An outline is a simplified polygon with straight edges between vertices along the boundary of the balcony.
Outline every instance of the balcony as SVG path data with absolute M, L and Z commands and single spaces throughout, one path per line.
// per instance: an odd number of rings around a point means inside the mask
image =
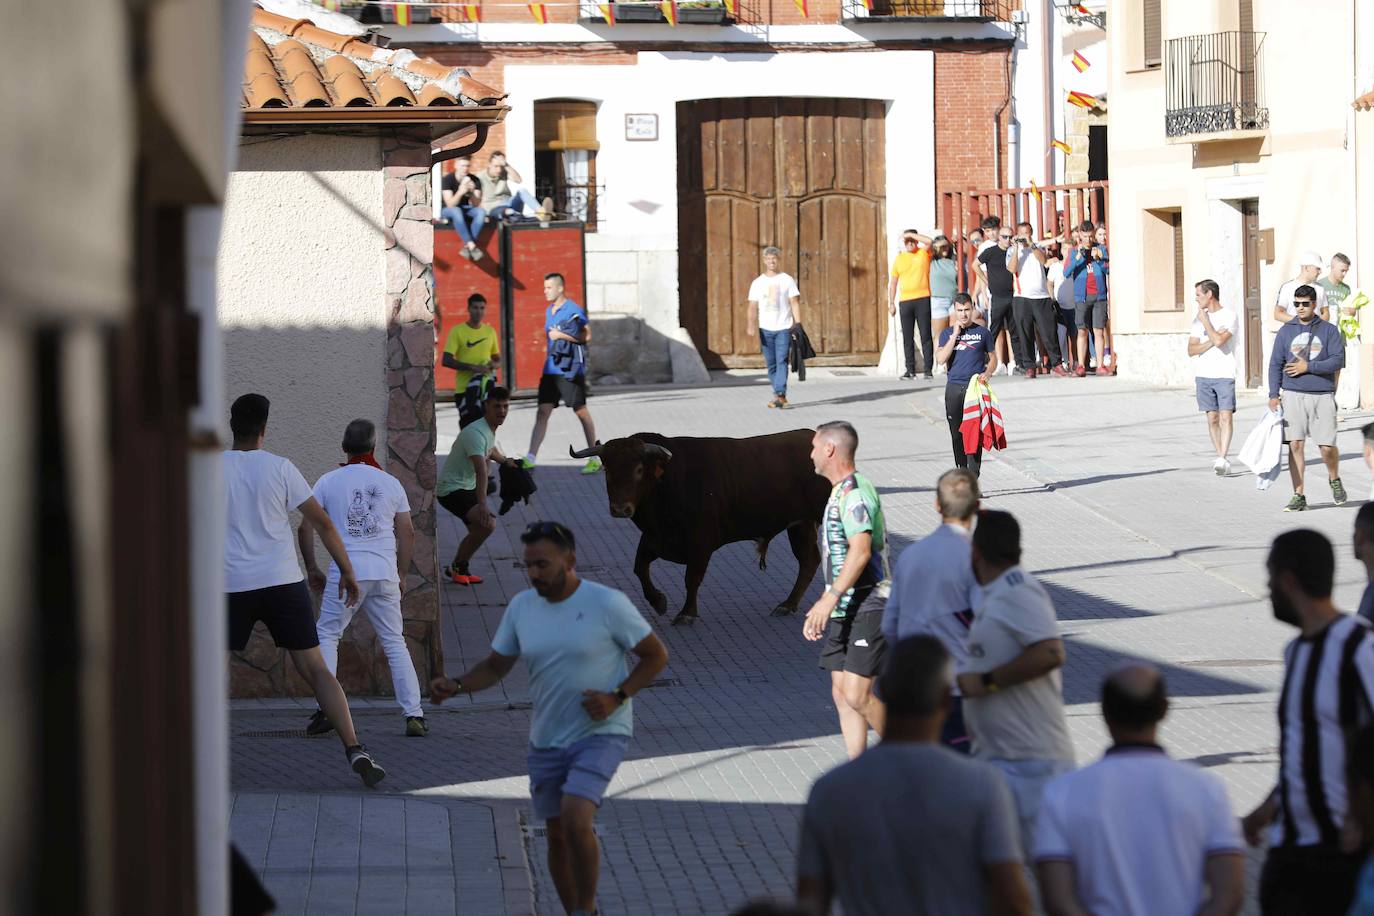
M 842 0 L 842 17 L 845 21 L 860 20 L 882 22 L 918 20 L 935 21 L 1006 22 L 1011 20 L 1012 11 L 1020 5 L 1014 0 L 866 0 Z
M 1263 54 L 1265 33 L 1232 31 L 1168 39 L 1165 52 L 1166 136 L 1171 144 L 1264 138 L 1269 128 L 1269 115 L 1265 100 Z

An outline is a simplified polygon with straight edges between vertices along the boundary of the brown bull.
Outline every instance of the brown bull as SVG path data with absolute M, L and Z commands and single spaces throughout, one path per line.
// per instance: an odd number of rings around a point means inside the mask
M 635 559 L 635 570 L 648 602 L 659 615 L 667 611 L 667 598 L 651 583 L 650 564 L 660 558 L 687 566 L 685 604 L 673 623 L 694 622 L 698 617 L 697 594 L 714 551 L 725 544 L 745 540 L 756 541 L 760 568 L 765 568 L 767 544 L 784 529 L 799 564 L 797 579 L 787 598 L 773 609 L 774 614 L 792 614 L 820 564 L 817 530 L 831 486 L 815 473 L 809 456 L 814 430 L 800 430 L 740 439 L 720 438 L 665 437 L 654 433 L 640 433 L 571 453 L 576 459 L 599 455 L 605 468 L 610 515 L 632 520 L 642 533 Z

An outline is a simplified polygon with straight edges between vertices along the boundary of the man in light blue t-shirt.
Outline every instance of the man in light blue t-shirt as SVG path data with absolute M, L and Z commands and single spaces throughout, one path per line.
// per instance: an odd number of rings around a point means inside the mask
M 631 697 L 652 682 L 668 661 L 667 650 L 629 599 L 618 591 L 577 576 L 574 534 L 557 522 L 535 522 L 521 535 L 527 572 L 533 587 L 513 597 L 492 641 L 491 655 L 458 678 L 436 677 L 431 682 L 431 700 L 437 704 L 458 693 L 474 693 L 497 684 L 522 656 L 528 665 L 533 708 L 528 763 L 534 815 L 547 821 L 549 867 L 564 908 L 574 916 L 595 912 L 599 849 L 593 829 L 595 810 L 626 751 L 632 731 Z M 639 660 L 633 671 L 627 671 L 625 653 L 632 650 Z

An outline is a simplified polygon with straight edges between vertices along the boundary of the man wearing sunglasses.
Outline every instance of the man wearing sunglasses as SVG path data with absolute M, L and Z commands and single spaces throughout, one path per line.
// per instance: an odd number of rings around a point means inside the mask
M 1284 511 L 1304 511 L 1307 507 L 1304 485 L 1304 444 L 1309 437 L 1316 441 L 1328 472 L 1333 499 L 1337 506 L 1346 503 L 1347 495 L 1339 476 L 1339 452 L 1336 446 L 1335 376 L 1344 365 L 1345 355 L 1343 338 L 1337 326 L 1320 318 L 1316 312 L 1319 302 L 1313 285 L 1303 284 L 1294 291 L 1293 301 L 1296 317 L 1282 326 L 1277 333 L 1269 364 L 1269 408 L 1276 411 L 1282 406 L 1285 434 L 1289 447 L 1289 467 L 1294 493 Z
M 629 599 L 617 590 L 578 578 L 574 534 L 558 522 L 535 522 L 521 534 L 524 561 L 532 588 L 513 597 L 493 638 L 491 655 L 458 678 L 436 677 L 431 681 L 431 698 L 436 705 L 454 694 L 479 692 L 498 683 L 523 656 L 529 669 L 532 707 L 528 761 L 534 816 L 547 822 L 549 869 L 564 909 L 573 916 L 595 913 L 599 849 L 592 822 L 606 789 L 627 750 L 632 731 L 631 697 L 649 685 L 668 662 L 667 650 Z M 626 651 L 639 657 L 635 668 L 627 673 Z

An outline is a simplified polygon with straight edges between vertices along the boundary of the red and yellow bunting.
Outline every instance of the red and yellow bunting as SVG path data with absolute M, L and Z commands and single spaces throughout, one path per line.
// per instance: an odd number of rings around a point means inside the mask
M 1086 71 L 1091 65 L 1081 52 L 1075 51 L 1074 55 L 1071 61 L 1074 68 L 1080 73 Z
M 597 5 L 606 24 L 614 26 L 616 23 L 614 8 L 614 3 L 605 3 Z
M 533 18 L 540 24 L 546 24 L 548 20 L 546 3 L 529 3 L 528 8 Z
M 1086 16 L 1090 16 L 1092 15 L 1091 11 L 1087 9 L 1087 7 L 1082 4 L 1074 4 L 1074 9 L 1079 15 Z
M 412 14 L 410 4 L 404 3 L 394 3 L 393 9 L 395 24 L 402 26 L 408 26 L 412 24 Z
M 809 4 L 808 0 L 794 0 L 797 9 L 803 18 L 809 18 Z
M 733 19 L 736 14 L 736 0 L 724 0 L 724 5 L 726 9 L 728 16 Z
M 1058 139 L 1054 139 L 1051 143 L 1051 148 L 1059 150 L 1061 152 L 1065 155 L 1071 155 L 1072 151 L 1070 145 Z
M 481 3 L 467 3 L 462 6 L 466 21 L 477 23 L 481 22 Z
M 678 26 L 678 17 L 677 6 L 675 0 L 662 0 L 660 5 L 662 13 L 666 21 L 672 26 Z
M 1072 104 L 1085 109 L 1095 107 L 1098 103 L 1095 97 L 1082 92 L 1072 91 L 1068 93 L 1068 102 Z
M 1032 179 L 1029 183 L 1031 197 L 1032 196 L 1038 205 L 1042 200 L 1042 193 L 1034 181 Z

